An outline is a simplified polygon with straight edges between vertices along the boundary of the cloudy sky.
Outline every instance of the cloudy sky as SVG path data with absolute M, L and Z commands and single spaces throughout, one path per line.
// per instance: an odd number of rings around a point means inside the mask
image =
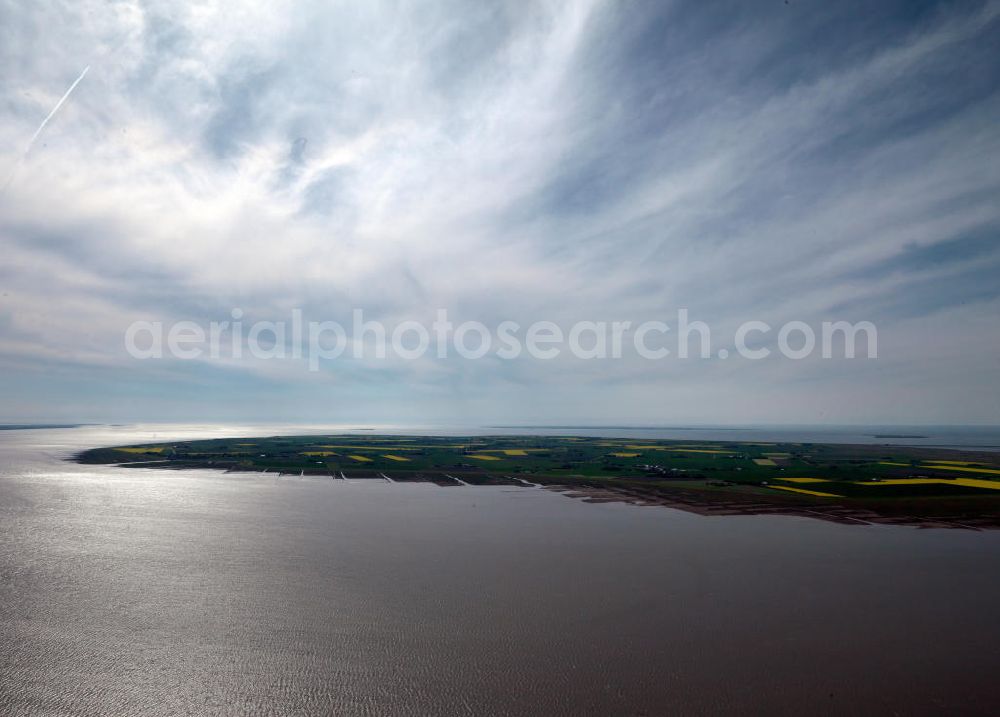
M 403 423 L 1000 423 L 1000 7 L 999 3 L 851 2 L 520 2 L 26 2 L 4 0 L 0 16 L 0 420 L 211 420 Z M 349 321 L 354 307 L 387 324 L 431 320 L 441 307 L 456 321 L 667 321 L 682 307 L 712 327 L 713 356 L 743 321 L 871 321 L 878 327 L 878 359 L 661 360 L 501 359 L 338 359 L 311 373 L 302 360 L 197 359 L 137 360 L 126 353 L 123 334 L 133 321 L 223 321 L 242 308 L 246 321 L 286 319 L 298 307 L 307 320 Z M 36 131 L 87 67 L 86 74 L 55 114 Z

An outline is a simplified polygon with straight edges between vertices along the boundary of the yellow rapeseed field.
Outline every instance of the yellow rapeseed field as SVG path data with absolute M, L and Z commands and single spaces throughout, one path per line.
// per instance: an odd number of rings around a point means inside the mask
M 950 471 L 965 472 L 994 475 L 1000 475 L 1000 470 L 995 469 L 977 468 L 953 465 L 934 464 L 930 464 L 926 467 L 941 469 L 945 469 Z
M 350 458 L 356 461 L 361 462 L 372 462 L 373 459 L 365 456 L 357 455 L 349 455 Z
M 829 493 L 798 488 L 787 486 L 780 486 L 774 485 L 769 487 L 780 490 L 797 493 L 823 497 L 843 497 L 838 495 Z
M 958 485 L 967 487 L 1000 490 L 1000 482 L 982 479 L 968 479 L 964 478 L 948 479 L 939 478 L 935 479 L 907 478 L 909 479 L 886 479 L 878 481 L 864 481 L 858 483 L 864 485 L 927 485 L 931 484 L 942 485 Z
M 361 451 L 416 451 L 421 449 L 415 446 L 387 446 L 383 445 L 379 446 L 371 445 L 319 445 L 318 448 L 329 449 L 345 449 Z
M 388 454 L 384 454 L 382 457 L 395 461 L 402 462 L 408 462 L 412 459 L 396 455 Z
M 478 449 L 482 453 L 502 453 L 509 456 L 525 456 L 532 452 L 546 452 L 551 449 L 539 448 L 525 448 L 523 449 Z

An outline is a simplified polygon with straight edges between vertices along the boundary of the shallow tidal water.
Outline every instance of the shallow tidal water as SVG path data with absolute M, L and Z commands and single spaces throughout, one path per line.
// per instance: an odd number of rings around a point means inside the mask
M 251 435 L 245 428 L 81 428 L 0 432 L 0 715 L 106 715 L 297 714 L 376 715 L 951 714 L 997 714 L 1000 699 L 1000 532 L 927 530 L 905 527 L 843 525 L 787 516 L 702 517 L 666 508 L 587 503 L 543 489 L 412 484 L 76 465 L 63 459 L 86 447 L 212 435 Z

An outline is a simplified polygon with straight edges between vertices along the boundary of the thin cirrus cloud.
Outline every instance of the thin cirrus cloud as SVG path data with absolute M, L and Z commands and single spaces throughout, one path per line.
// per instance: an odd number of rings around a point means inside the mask
M 998 3 L 617 3 L 582 0 L 564 3 L 303 3 L 187 6 L 171 3 L 80 3 L 61 8 L 10 3 L 0 7 L 0 55 L 5 95 L 0 120 L 1 162 L 12 168 L 35 129 L 86 65 L 92 69 L 46 126 L 0 202 L 0 384 L 8 398 L 0 419 L 148 420 L 152 418 L 466 423 L 513 422 L 998 422 L 999 187 Z M 352 307 L 385 321 L 430 320 L 441 307 L 458 320 L 672 320 L 681 306 L 711 324 L 720 347 L 743 320 L 871 320 L 880 328 L 878 361 L 470 361 L 429 358 L 414 362 L 340 361 L 315 374 L 296 362 L 136 361 L 125 354 L 121 335 L 132 320 L 225 320 L 236 306 L 251 319 L 282 319 L 295 307 L 311 319 L 348 321 Z

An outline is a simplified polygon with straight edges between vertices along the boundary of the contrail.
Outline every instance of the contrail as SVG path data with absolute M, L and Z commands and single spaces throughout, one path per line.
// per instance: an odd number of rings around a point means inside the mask
M 30 139 L 24 151 L 14 166 L 3 186 L 0 192 L 5 191 L 23 162 L 31 150 L 35 142 L 48 123 L 55 115 L 66 101 L 77 86 L 84 78 L 90 68 L 88 64 L 70 86 L 51 111 L 42 121 Z

